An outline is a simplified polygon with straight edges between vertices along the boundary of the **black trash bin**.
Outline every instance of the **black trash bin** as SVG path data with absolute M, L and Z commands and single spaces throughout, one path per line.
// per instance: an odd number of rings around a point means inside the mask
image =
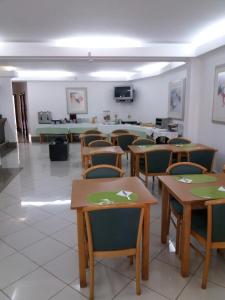
M 64 161 L 68 159 L 69 149 L 69 145 L 67 141 L 66 141 L 62 138 L 56 138 L 54 141 L 49 144 L 49 156 L 51 161 Z

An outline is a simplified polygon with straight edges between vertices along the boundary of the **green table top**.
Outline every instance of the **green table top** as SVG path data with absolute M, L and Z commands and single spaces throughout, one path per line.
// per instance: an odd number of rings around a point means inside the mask
M 138 197 L 137 194 L 133 193 L 129 194 L 131 192 L 123 191 L 115 192 L 109 191 L 105 191 L 103 192 L 99 192 L 88 195 L 87 198 L 88 201 L 93 204 L 104 205 L 114 204 L 121 203 L 127 203 L 131 202 L 136 201 Z
M 225 197 L 225 189 L 223 187 L 217 186 L 209 186 L 205 187 L 198 187 L 191 189 L 191 193 L 196 196 L 203 198 L 210 199 L 224 199 Z M 220 189 L 222 190 L 219 190 Z
M 83 133 L 88 130 L 97 130 L 97 128 L 89 127 L 91 128 L 86 127 L 88 128 L 80 127 L 76 127 L 74 128 L 70 128 L 69 131 L 70 133 L 79 134 Z
M 42 128 L 37 128 L 36 131 L 37 134 L 53 134 L 51 135 L 56 134 L 68 134 L 69 132 L 68 128 L 52 127 L 44 127 Z
M 215 182 L 217 180 L 216 177 L 212 176 L 213 175 L 197 174 L 192 174 L 188 175 L 189 174 L 185 175 L 176 175 L 175 178 L 177 181 L 185 183 L 202 183 Z

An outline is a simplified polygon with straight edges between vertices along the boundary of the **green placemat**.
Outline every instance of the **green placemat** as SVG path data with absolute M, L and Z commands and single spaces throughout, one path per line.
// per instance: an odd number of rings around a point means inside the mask
M 196 147 L 196 145 L 194 144 L 188 143 L 190 144 L 176 144 L 175 146 L 179 148 L 179 147 L 183 148 Z
M 217 178 L 213 176 L 202 174 L 192 174 L 188 175 L 179 175 L 175 176 L 175 179 L 178 181 L 185 183 L 204 183 L 213 182 L 217 181 Z
M 105 192 L 98 192 L 90 194 L 87 196 L 87 200 L 91 203 L 92 203 L 100 205 L 104 205 L 120 203 L 125 203 L 132 202 L 136 200 L 137 200 L 137 194 L 133 193 L 132 193 L 128 196 L 125 195 L 123 196 L 118 195 L 119 192 L 120 192 L 124 193 L 121 191 L 117 192 L 107 191 L 103 191 Z
M 212 199 L 221 199 L 225 198 L 225 191 L 221 191 L 217 190 L 222 187 L 219 186 L 210 186 L 206 187 L 199 187 L 191 189 L 191 193 L 196 196 L 203 198 Z

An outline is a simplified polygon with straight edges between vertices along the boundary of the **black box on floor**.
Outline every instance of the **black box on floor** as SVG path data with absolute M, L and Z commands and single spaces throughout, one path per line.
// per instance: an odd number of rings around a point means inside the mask
M 68 159 L 69 150 L 69 146 L 68 142 L 58 138 L 59 139 L 57 139 L 49 144 L 49 156 L 51 161 L 64 161 Z

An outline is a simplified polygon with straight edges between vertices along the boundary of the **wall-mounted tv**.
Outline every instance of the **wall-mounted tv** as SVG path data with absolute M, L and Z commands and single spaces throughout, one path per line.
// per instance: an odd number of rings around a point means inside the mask
M 133 100 L 134 95 L 134 91 L 132 86 L 118 86 L 114 88 L 114 97 L 117 102 L 132 102 Z

